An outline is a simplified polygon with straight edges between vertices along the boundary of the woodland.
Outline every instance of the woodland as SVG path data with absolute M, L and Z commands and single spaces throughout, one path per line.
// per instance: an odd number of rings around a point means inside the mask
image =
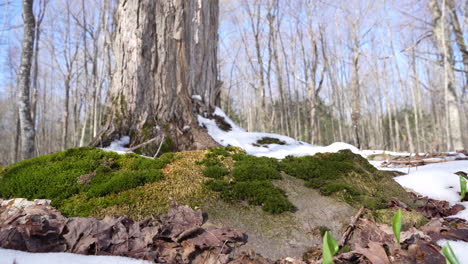
M 467 1 L 450 0 L 440 1 L 317 1 L 299 0 L 291 1 L 268 0 L 240 1 L 220 1 L 216 25 L 199 33 L 213 40 L 208 54 L 195 45 L 187 50 L 195 53 L 194 61 L 209 57 L 204 66 L 213 68 L 216 76 L 194 71 L 199 88 L 190 88 L 189 95 L 200 95 L 207 107 L 218 105 L 242 127 L 250 131 L 278 133 L 318 145 L 325 145 L 341 141 L 363 148 L 415 152 L 453 151 L 467 148 L 467 112 L 468 54 L 466 45 Z M 21 94 L 18 89 L 23 35 L 21 0 L 1 2 L 0 57 L 2 64 L 0 78 L 0 133 L 1 165 L 21 160 L 22 147 L 33 157 L 72 147 L 89 145 L 106 126 L 108 110 L 112 102 L 112 79 L 121 78 L 118 67 L 127 67 L 115 63 L 121 57 L 124 44 L 135 45 L 140 43 L 121 43 L 123 36 L 119 36 L 117 2 L 110 0 L 36 0 L 33 5 L 34 27 L 24 36 L 35 35 L 31 41 L 30 80 L 27 92 L 30 99 L 26 113 L 18 98 Z M 146 72 L 150 69 L 131 69 L 142 82 L 155 82 Z M 22 122 L 21 115 L 30 115 L 29 130 Z M 128 23 L 138 23 L 138 18 L 122 15 Z M 156 114 L 164 116 L 166 109 L 159 107 Z M 23 141 L 32 142 L 34 137 L 33 148 L 23 145 Z M 210 92 L 202 91 L 208 81 Z M 138 32 L 150 37 L 150 32 Z M 141 17 L 139 21 L 147 21 L 147 17 Z
M 460 0 L 40 0 L 0 0 L 0 264 L 47 263 L 83 263 L 306 264 L 468 263 L 468 41 L 468 0 Z

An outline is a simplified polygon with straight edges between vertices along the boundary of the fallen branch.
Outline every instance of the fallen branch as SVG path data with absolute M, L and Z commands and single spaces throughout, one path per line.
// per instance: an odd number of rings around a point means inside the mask
M 157 140 L 158 138 L 159 137 L 155 137 L 145 142 L 135 146 L 127 149 L 126 152 L 130 152 L 135 150 L 139 148 L 149 144 Z
M 164 133 L 163 136 L 159 146 L 156 153 L 155 154 L 153 158 L 154 159 L 156 158 L 160 151 L 163 143 L 164 143 L 165 137 Z
M 457 158 L 455 159 L 450 159 L 430 160 L 392 160 L 384 162 L 379 166 L 382 167 L 387 167 L 390 165 L 406 165 L 411 167 L 412 166 L 420 166 L 428 164 L 437 163 L 450 162 L 448 161 L 468 160 L 467 158 Z
M 363 212 L 364 208 L 365 207 L 361 207 L 355 216 L 353 217 L 351 222 L 346 229 L 341 238 L 339 241 L 339 244 L 340 248 L 344 246 L 351 237 L 354 230 L 356 226 L 356 224 L 360 218 Z

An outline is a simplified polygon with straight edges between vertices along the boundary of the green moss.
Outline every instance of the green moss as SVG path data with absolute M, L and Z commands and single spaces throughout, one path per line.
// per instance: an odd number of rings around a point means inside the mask
M 200 165 L 206 165 L 203 172 L 205 176 L 213 179 L 206 182 L 206 185 L 209 189 L 220 193 L 221 197 L 226 201 L 234 202 L 245 201 L 252 205 L 262 206 L 262 209 L 268 212 L 276 214 L 291 210 L 293 206 L 287 199 L 284 193 L 279 188 L 274 186 L 271 181 L 280 178 L 278 160 L 269 158 L 250 156 L 238 151 L 238 149 L 231 147 L 225 148 L 211 148 L 205 156 L 205 159 L 198 163 Z M 229 162 L 229 160 L 236 160 L 233 167 L 232 172 L 222 167 L 222 163 Z
M 357 189 L 347 184 L 339 182 L 331 182 L 327 183 L 320 188 L 320 192 L 325 195 L 330 195 L 337 192 L 343 191 L 349 193 L 349 195 L 356 196 L 354 195 L 359 195 L 359 191 L 357 191 Z
M 86 194 L 91 197 L 99 197 L 118 192 L 124 190 L 131 189 L 145 184 L 153 181 L 160 180 L 163 176 L 161 171 L 157 170 L 145 169 L 147 170 L 129 171 L 119 171 L 111 173 L 101 174 L 93 178 L 90 183 L 90 187 L 86 190 Z
M 386 207 L 387 202 L 397 197 L 406 203 L 411 204 L 411 199 L 409 194 L 393 180 L 392 174 L 388 172 L 379 171 L 360 155 L 357 155 L 348 150 L 343 150 L 336 153 L 329 153 L 317 154 L 313 156 L 297 157 L 288 156 L 280 162 L 281 169 L 286 173 L 292 176 L 305 180 L 307 187 L 318 189 L 324 195 L 331 196 L 346 202 L 351 205 L 357 207 L 365 206 L 371 209 L 378 209 Z
M 229 174 L 229 170 L 226 169 L 218 165 L 212 165 L 214 166 L 209 166 L 204 169 L 203 171 L 203 175 L 206 177 L 217 179 L 219 179 L 228 174 Z
M 236 162 L 232 174 L 233 178 L 237 181 L 251 181 L 266 180 L 281 179 L 279 171 L 279 164 L 277 160 L 272 158 L 261 157 L 249 156 L 245 156 L 243 159 Z
M 113 152 L 106 152 L 100 149 L 85 147 L 71 149 L 22 161 L 11 165 L 0 172 L 0 196 L 4 198 L 23 197 L 30 199 L 44 198 L 52 200 L 53 205 L 59 207 L 66 206 L 65 200 L 75 195 L 82 194 L 86 197 L 99 197 L 129 189 L 162 179 L 161 169 L 173 160 L 170 154 L 155 160 L 142 157 L 135 154 L 120 155 Z
M 288 174 L 302 179 L 307 181 L 319 178 L 333 179 L 342 177 L 340 176 L 351 171 L 360 172 L 366 170 L 370 172 L 376 172 L 376 168 L 369 164 L 367 160 L 361 156 L 353 153 L 349 150 L 342 150 L 337 153 L 320 153 L 313 156 L 298 157 L 288 156 L 280 162 L 281 169 Z
M 275 214 L 293 210 L 294 206 L 289 202 L 281 189 L 275 186 L 269 181 L 266 180 L 262 181 L 257 181 L 237 182 L 229 183 L 224 180 L 209 180 L 206 184 L 210 189 L 221 193 L 221 197 L 226 201 L 233 202 L 242 201 L 246 201 L 251 205 L 261 206 L 264 211 Z
M 205 153 L 204 151 L 186 151 L 188 152 L 170 153 L 163 154 L 158 160 L 171 160 L 171 162 L 160 171 L 165 175 L 162 179 L 122 191 L 108 194 L 100 197 L 91 197 L 85 193 L 80 193 L 69 198 L 64 201 L 64 205 L 60 208 L 64 215 L 69 216 L 88 216 L 102 218 L 107 215 L 112 216 L 117 216 L 126 215 L 137 220 L 141 220 L 151 216 L 155 216 L 166 214 L 172 198 L 178 202 L 193 207 L 202 207 L 212 199 L 219 199 L 217 193 L 208 189 L 203 183 L 209 179 L 202 175 L 202 168 L 194 164 L 196 160 L 202 159 Z

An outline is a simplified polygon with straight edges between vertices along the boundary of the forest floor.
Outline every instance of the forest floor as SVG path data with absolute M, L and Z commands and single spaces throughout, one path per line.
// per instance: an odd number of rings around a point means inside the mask
M 461 177 L 465 177 L 468 172 L 468 157 L 462 153 L 415 154 L 390 152 L 378 150 L 360 150 L 346 143 L 336 143 L 325 147 L 313 145 L 276 134 L 247 132 L 239 127 L 220 110 L 216 109 L 216 118 L 210 119 L 199 117 L 198 121 L 220 145 L 232 148 L 176 153 L 170 162 L 163 159 L 158 165 L 151 165 L 155 171 L 161 170 L 164 176 L 131 189 L 108 193 L 101 197 L 86 198 L 90 190 L 63 200 L 60 206 L 71 216 L 90 216 L 97 217 L 127 215 L 139 221 L 150 215 L 162 215 L 169 206 L 169 197 L 207 213 L 206 225 L 226 225 L 246 233 L 249 237 L 247 244 L 237 251 L 250 249 L 272 259 L 283 259 L 283 263 L 321 263 L 321 237 L 326 229 L 338 240 L 349 226 L 354 233 L 335 259 L 335 263 L 445 263 L 439 249 L 448 241 L 460 263 L 468 263 L 468 200 L 461 200 Z M 143 261 L 119 257 L 87 256 L 63 253 L 30 253 L 0 248 L 0 264 L 23 263 L 82 263 L 147 263 Z M 403 210 L 403 224 L 401 246 L 396 246 L 391 228 L 391 220 L 397 209 Z M 135 163 L 127 168 L 137 175 L 139 167 L 146 163 L 133 156 L 122 161 L 111 155 L 110 160 L 122 164 Z M 124 154 L 129 138 L 123 138 L 103 150 Z M 330 183 L 326 178 L 318 181 L 307 171 L 316 169 L 325 174 L 330 173 L 329 167 L 333 167 L 334 180 Z M 264 196 L 254 197 L 245 190 L 254 186 L 253 191 Z M 99 191 L 111 188 L 98 182 Z M 307 158 L 312 155 L 329 163 Z M 250 181 L 249 185 L 233 184 L 237 182 Z M 244 179 L 254 173 L 255 179 Z M 365 159 L 374 166 L 367 167 Z M 353 215 L 356 222 L 349 225 Z M 253 262 L 249 263 L 272 263 L 274 262 Z M 400 192 L 401 186 L 407 191 Z M 360 207 L 368 208 L 361 212 Z M 384 209 L 380 200 L 384 201 Z

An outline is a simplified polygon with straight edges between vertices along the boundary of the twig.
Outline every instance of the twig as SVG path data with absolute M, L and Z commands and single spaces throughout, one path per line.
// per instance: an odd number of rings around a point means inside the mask
M 153 158 L 154 160 L 156 158 L 159 153 L 165 138 L 165 137 L 164 133 L 163 136 L 157 151 Z
M 155 137 L 145 142 L 133 147 L 127 149 L 126 152 L 129 152 L 137 149 L 141 147 L 151 143 L 155 141 L 155 139 L 156 141 L 158 137 Z
M 356 226 L 356 224 L 360 218 L 361 214 L 362 215 L 364 208 L 365 207 L 361 207 L 357 213 L 353 218 L 351 222 L 346 229 L 341 238 L 339 242 L 339 246 L 342 247 L 345 245 L 350 238 Z

